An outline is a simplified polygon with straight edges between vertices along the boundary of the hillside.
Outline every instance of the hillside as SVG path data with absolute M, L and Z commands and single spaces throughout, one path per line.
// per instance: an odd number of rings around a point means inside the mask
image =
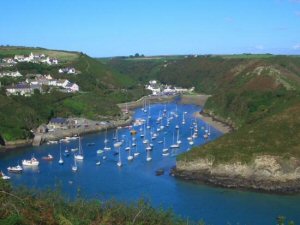
M 42 53 L 61 60 L 58 65 L 51 65 L 31 63 L 19 63 L 12 67 L 0 69 L 0 71 L 17 70 L 25 76 L 18 78 L 4 77 L 0 79 L 2 86 L 0 93 L 0 136 L 7 141 L 12 141 L 18 139 L 22 139 L 31 138 L 31 130 L 43 123 L 47 123 L 50 118 L 58 116 L 64 117 L 73 116 L 80 116 L 92 119 L 98 119 L 103 116 L 114 117 L 120 115 L 120 111 L 116 104 L 141 97 L 144 93 L 144 89 L 137 85 L 135 81 L 127 76 L 121 75 L 110 69 L 105 65 L 98 61 L 82 53 L 51 50 L 36 48 L 10 47 L 0 47 L 0 58 L 12 57 L 16 54 Z M 36 93 L 31 97 L 15 96 L 6 96 L 4 87 L 22 81 L 26 79 L 25 74 L 51 74 L 53 78 L 62 79 L 67 79 L 71 82 L 77 83 L 80 88 L 80 92 L 76 93 L 65 93 L 53 90 L 49 93 L 44 94 Z M 63 67 L 73 67 L 80 72 L 77 75 L 59 74 L 58 69 Z
M 188 58 L 173 60 L 147 61 L 113 60 L 107 64 L 117 69 L 121 73 L 128 73 L 141 80 L 139 76 L 147 73 L 145 67 L 149 69 L 147 79 L 157 79 L 163 82 L 185 87 L 195 86 L 196 91 L 213 95 L 205 104 L 204 112 L 233 125 L 237 129 L 233 132 L 225 135 L 217 140 L 200 147 L 195 147 L 190 151 L 178 156 L 176 175 L 190 180 L 203 181 L 229 187 L 241 187 L 286 192 L 299 191 L 300 169 L 300 119 L 299 115 L 300 109 L 300 58 L 292 56 L 259 56 L 239 57 L 219 56 Z

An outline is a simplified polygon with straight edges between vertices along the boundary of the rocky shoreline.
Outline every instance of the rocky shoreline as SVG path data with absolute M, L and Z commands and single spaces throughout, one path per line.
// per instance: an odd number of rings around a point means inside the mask
M 199 118 L 207 123 L 211 125 L 215 128 L 221 132 L 225 134 L 225 133 L 229 133 L 235 130 L 235 129 L 233 125 L 226 122 L 225 121 L 215 117 L 216 116 L 211 116 L 210 114 L 206 113 L 202 110 L 202 111 L 194 113 L 194 116 L 197 118 Z
M 212 161 L 208 159 L 203 159 L 195 161 L 189 162 L 178 161 L 176 167 L 172 169 L 172 175 L 178 178 L 198 183 L 203 183 L 228 188 L 251 190 L 273 193 L 284 194 L 291 194 L 300 193 L 300 165 L 299 161 L 295 159 L 291 159 L 287 162 L 283 163 L 282 159 L 272 156 L 258 156 L 251 164 L 243 164 L 239 162 L 233 163 L 214 165 Z M 284 168 L 284 164 L 289 164 L 289 168 Z

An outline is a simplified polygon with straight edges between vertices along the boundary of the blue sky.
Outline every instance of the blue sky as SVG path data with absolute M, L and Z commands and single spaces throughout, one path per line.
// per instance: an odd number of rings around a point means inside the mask
M 0 44 L 35 46 L 58 49 L 82 51 L 92 56 L 112 56 L 129 55 L 138 52 L 147 55 L 174 54 L 220 54 L 249 53 L 300 54 L 300 0 L 187 0 L 50 0 L 16 0 L 12 1 L 0 1 Z

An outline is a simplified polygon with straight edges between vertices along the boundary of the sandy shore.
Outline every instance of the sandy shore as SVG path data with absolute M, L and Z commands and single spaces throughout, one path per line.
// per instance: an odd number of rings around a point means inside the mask
M 126 110 L 126 106 L 128 110 L 133 110 L 137 108 L 145 106 L 144 105 L 146 99 L 148 105 L 148 103 L 155 104 L 153 103 L 169 102 L 173 101 L 176 97 L 178 97 L 177 95 L 173 95 L 171 96 L 145 96 L 135 101 L 124 103 L 123 103 L 118 104 L 118 106 L 123 112 Z
M 180 103 L 183 104 L 193 104 L 201 106 L 204 106 L 207 100 L 210 96 L 211 95 L 199 94 L 196 94 L 192 95 L 181 95 L 181 98 Z
M 209 116 L 203 115 L 199 112 L 195 112 L 194 115 L 197 118 L 199 118 L 212 126 L 218 130 L 223 133 L 228 133 L 232 131 L 233 130 L 232 127 L 224 123 L 225 122 L 218 121 L 213 118 Z

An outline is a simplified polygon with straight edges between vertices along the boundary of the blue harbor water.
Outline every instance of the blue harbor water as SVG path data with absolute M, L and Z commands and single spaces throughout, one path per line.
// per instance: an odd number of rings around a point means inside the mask
M 131 144 L 130 128 L 123 128 L 118 130 L 118 140 L 125 140 L 120 149 L 123 167 L 117 167 L 118 156 L 113 146 L 113 138 L 116 132 L 113 130 L 107 131 L 108 145 L 113 149 L 97 156 L 96 151 L 104 148 L 105 132 L 84 136 L 80 139 L 83 147 L 84 161 L 77 162 L 78 172 L 72 172 L 71 168 L 74 163 L 73 155 L 64 158 L 64 165 L 58 165 L 60 150 L 59 144 L 45 145 L 13 151 L 2 156 L 0 160 L 0 169 L 7 174 L 7 167 L 16 165 L 24 159 L 30 159 L 33 154 L 41 162 L 37 169 L 25 168 L 22 174 L 10 174 L 13 185 L 23 185 L 40 189 L 53 188 L 59 186 L 67 197 L 73 198 L 79 194 L 86 198 L 96 198 L 104 200 L 113 198 L 125 202 L 135 201 L 144 198 L 150 201 L 153 206 L 157 207 L 172 208 L 175 213 L 194 221 L 202 219 L 210 224 L 225 224 L 229 222 L 233 224 L 259 224 L 263 225 L 276 224 L 276 216 L 283 215 L 289 220 L 294 220 L 298 225 L 300 221 L 300 195 L 287 196 L 226 189 L 203 185 L 198 185 L 179 180 L 169 175 L 170 168 L 175 165 L 175 156 L 188 150 L 190 146 L 187 139 L 191 134 L 190 128 L 194 122 L 193 112 L 199 111 L 199 107 L 194 105 L 185 105 L 170 103 L 165 107 L 169 115 L 177 110 L 178 117 L 171 120 L 170 126 L 166 128 L 166 117 L 163 117 L 162 123 L 165 128 L 158 132 L 157 129 L 161 124 L 157 124 L 156 120 L 163 112 L 165 105 L 157 104 L 151 106 L 151 118 L 149 122 L 150 129 L 146 129 L 146 138 L 153 143 L 153 149 L 150 153 L 153 160 L 146 162 L 147 153 L 140 134 L 144 132 L 139 130 L 145 126 L 133 127 L 136 131 L 137 149 L 132 148 L 132 154 L 137 150 L 141 154 L 132 161 L 127 160 L 128 153 L 124 148 Z M 207 141 L 203 138 L 204 130 L 209 127 L 201 120 L 197 120 L 199 131 L 199 137 L 194 141 L 194 145 L 200 145 L 219 137 L 223 135 L 212 127 L 210 131 L 211 135 Z M 179 138 L 182 142 L 179 149 L 170 151 L 170 156 L 162 156 L 163 142 L 165 136 L 165 143 L 168 148 L 177 141 L 177 132 L 175 126 L 179 124 Z M 70 149 L 78 147 L 78 140 L 74 140 L 69 143 L 62 143 L 62 154 L 66 148 Z M 149 115 L 138 108 L 135 112 L 135 118 L 147 119 Z M 41 160 L 49 153 L 54 156 L 54 161 Z M 155 171 L 161 168 L 166 172 L 161 176 L 156 176 Z M 150 131 L 157 132 L 158 136 L 155 140 L 151 140 Z M 186 124 L 182 125 L 184 111 Z M 100 159 L 101 165 L 95 165 Z M 104 154 L 107 158 L 103 159 Z

